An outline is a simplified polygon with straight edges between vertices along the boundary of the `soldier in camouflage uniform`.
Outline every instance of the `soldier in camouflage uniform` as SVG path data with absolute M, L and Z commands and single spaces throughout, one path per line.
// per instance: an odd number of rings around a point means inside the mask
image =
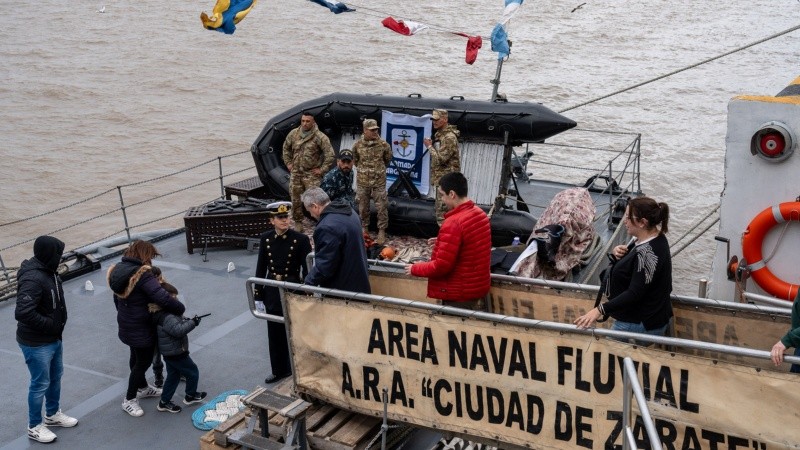
M 357 211 L 357 207 L 355 198 L 356 194 L 353 188 L 353 154 L 351 150 L 347 149 L 342 149 L 339 153 L 337 165 L 325 174 L 323 178 L 320 186 L 328 195 L 331 201 L 342 200 L 348 203 L 353 209 Z
M 438 190 L 439 179 L 444 175 L 453 172 L 460 172 L 460 154 L 458 144 L 459 132 L 455 125 L 448 125 L 448 111 L 443 109 L 434 109 L 432 113 L 433 126 L 436 131 L 433 141 L 429 138 L 424 138 L 423 143 L 430 154 L 430 178 L 435 196 L 435 214 L 438 225 L 441 226 L 446 208 L 442 202 Z
M 363 123 L 363 135 L 353 146 L 354 161 L 357 168 L 357 192 L 360 216 L 363 228 L 366 230 L 369 224 L 370 216 L 370 200 L 374 200 L 377 211 L 378 228 L 379 232 L 376 241 L 379 245 L 383 245 L 386 239 L 385 232 L 388 225 L 388 201 L 386 189 L 386 170 L 392 159 L 393 154 L 390 146 L 379 134 L 379 127 L 375 119 L 366 119 Z
M 302 203 L 299 198 L 304 191 L 313 187 L 319 187 L 323 175 L 333 164 L 335 159 L 334 154 L 329 138 L 319 130 L 312 115 L 304 112 L 301 117 L 301 126 L 289 132 L 284 142 L 282 155 L 283 161 L 290 173 L 290 188 L 292 204 L 292 217 L 295 223 L 295 231 L 303 232 L 303 222 Z

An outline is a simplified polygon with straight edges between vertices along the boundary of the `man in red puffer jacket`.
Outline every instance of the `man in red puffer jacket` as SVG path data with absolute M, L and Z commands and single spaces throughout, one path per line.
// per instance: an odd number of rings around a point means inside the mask
M 416 263 L 405 267 L 406 274 L 429 278 L 427 293 L 428 297 L 442 300 L 443 305 L 478 310 L 485 310 L 485 296 L 489 291 L 490 283 L 491 231 L 489 217 L 468 198 L 467 180 L 462 173 L 452 172 L 441 177 L 438 183 L 439 194 L 447 209 L 437 238 L 430 239 L 429 244 L 434 245 L 430 261 Z

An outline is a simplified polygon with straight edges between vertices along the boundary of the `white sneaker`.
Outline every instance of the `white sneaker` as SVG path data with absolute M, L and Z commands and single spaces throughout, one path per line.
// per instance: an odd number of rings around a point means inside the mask
M 44 419 L 44 423 L 49 426 L 72 427 L 76 426 L 78 423 L 78 419 L 65 415 L 60 409 L 56 413 L 51 416 L 46 416 Z
M 51 431 L 47 427 L 44 423 L 41 423 L 36 426 L 32 428 L 28 428 L 27 430 L 29 438 L 43 443 L 49 443 L 55 440 L 57 436 Z
M 159 397 L 162 393 L 162 389 L 149 385 L 147 387 L 139 389 L 137 392 L 137 398 Z
M 122 409 L 132 416 L 137 417 L 143 416 L 144 412 L 140 406 L 137 398 L 129 400 L 124 400 L 122 404 Z

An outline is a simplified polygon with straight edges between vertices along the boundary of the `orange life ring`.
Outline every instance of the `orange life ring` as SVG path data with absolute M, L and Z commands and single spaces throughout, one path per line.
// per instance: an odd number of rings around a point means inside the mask
M 763 260 L 762 248 L 763 240 L 771 228 L 775 225 L 789 221 L 800 221 L 800 202 L 785 202 L 765 209 L 755 216 L 743 234 L 742 241 L 742 251 L 753 280 L 765 291 L 774 296 L 784 300 L 793 301 L 797 294 L 800 286 L 786 282 L 780 279 L 771 272 Z

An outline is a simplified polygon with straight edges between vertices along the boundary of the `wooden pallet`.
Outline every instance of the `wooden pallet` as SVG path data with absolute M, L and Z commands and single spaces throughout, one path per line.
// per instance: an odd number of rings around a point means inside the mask
M 239 450 L 241 446 L 227 442 L 227 437 L 231 432 L 246 427 L 246 418 L 249 416 L 248 411 L 241 411 L 205 434 L 200 439 L 200 450 L 219 450 L 223 449 L 232 450 Z

